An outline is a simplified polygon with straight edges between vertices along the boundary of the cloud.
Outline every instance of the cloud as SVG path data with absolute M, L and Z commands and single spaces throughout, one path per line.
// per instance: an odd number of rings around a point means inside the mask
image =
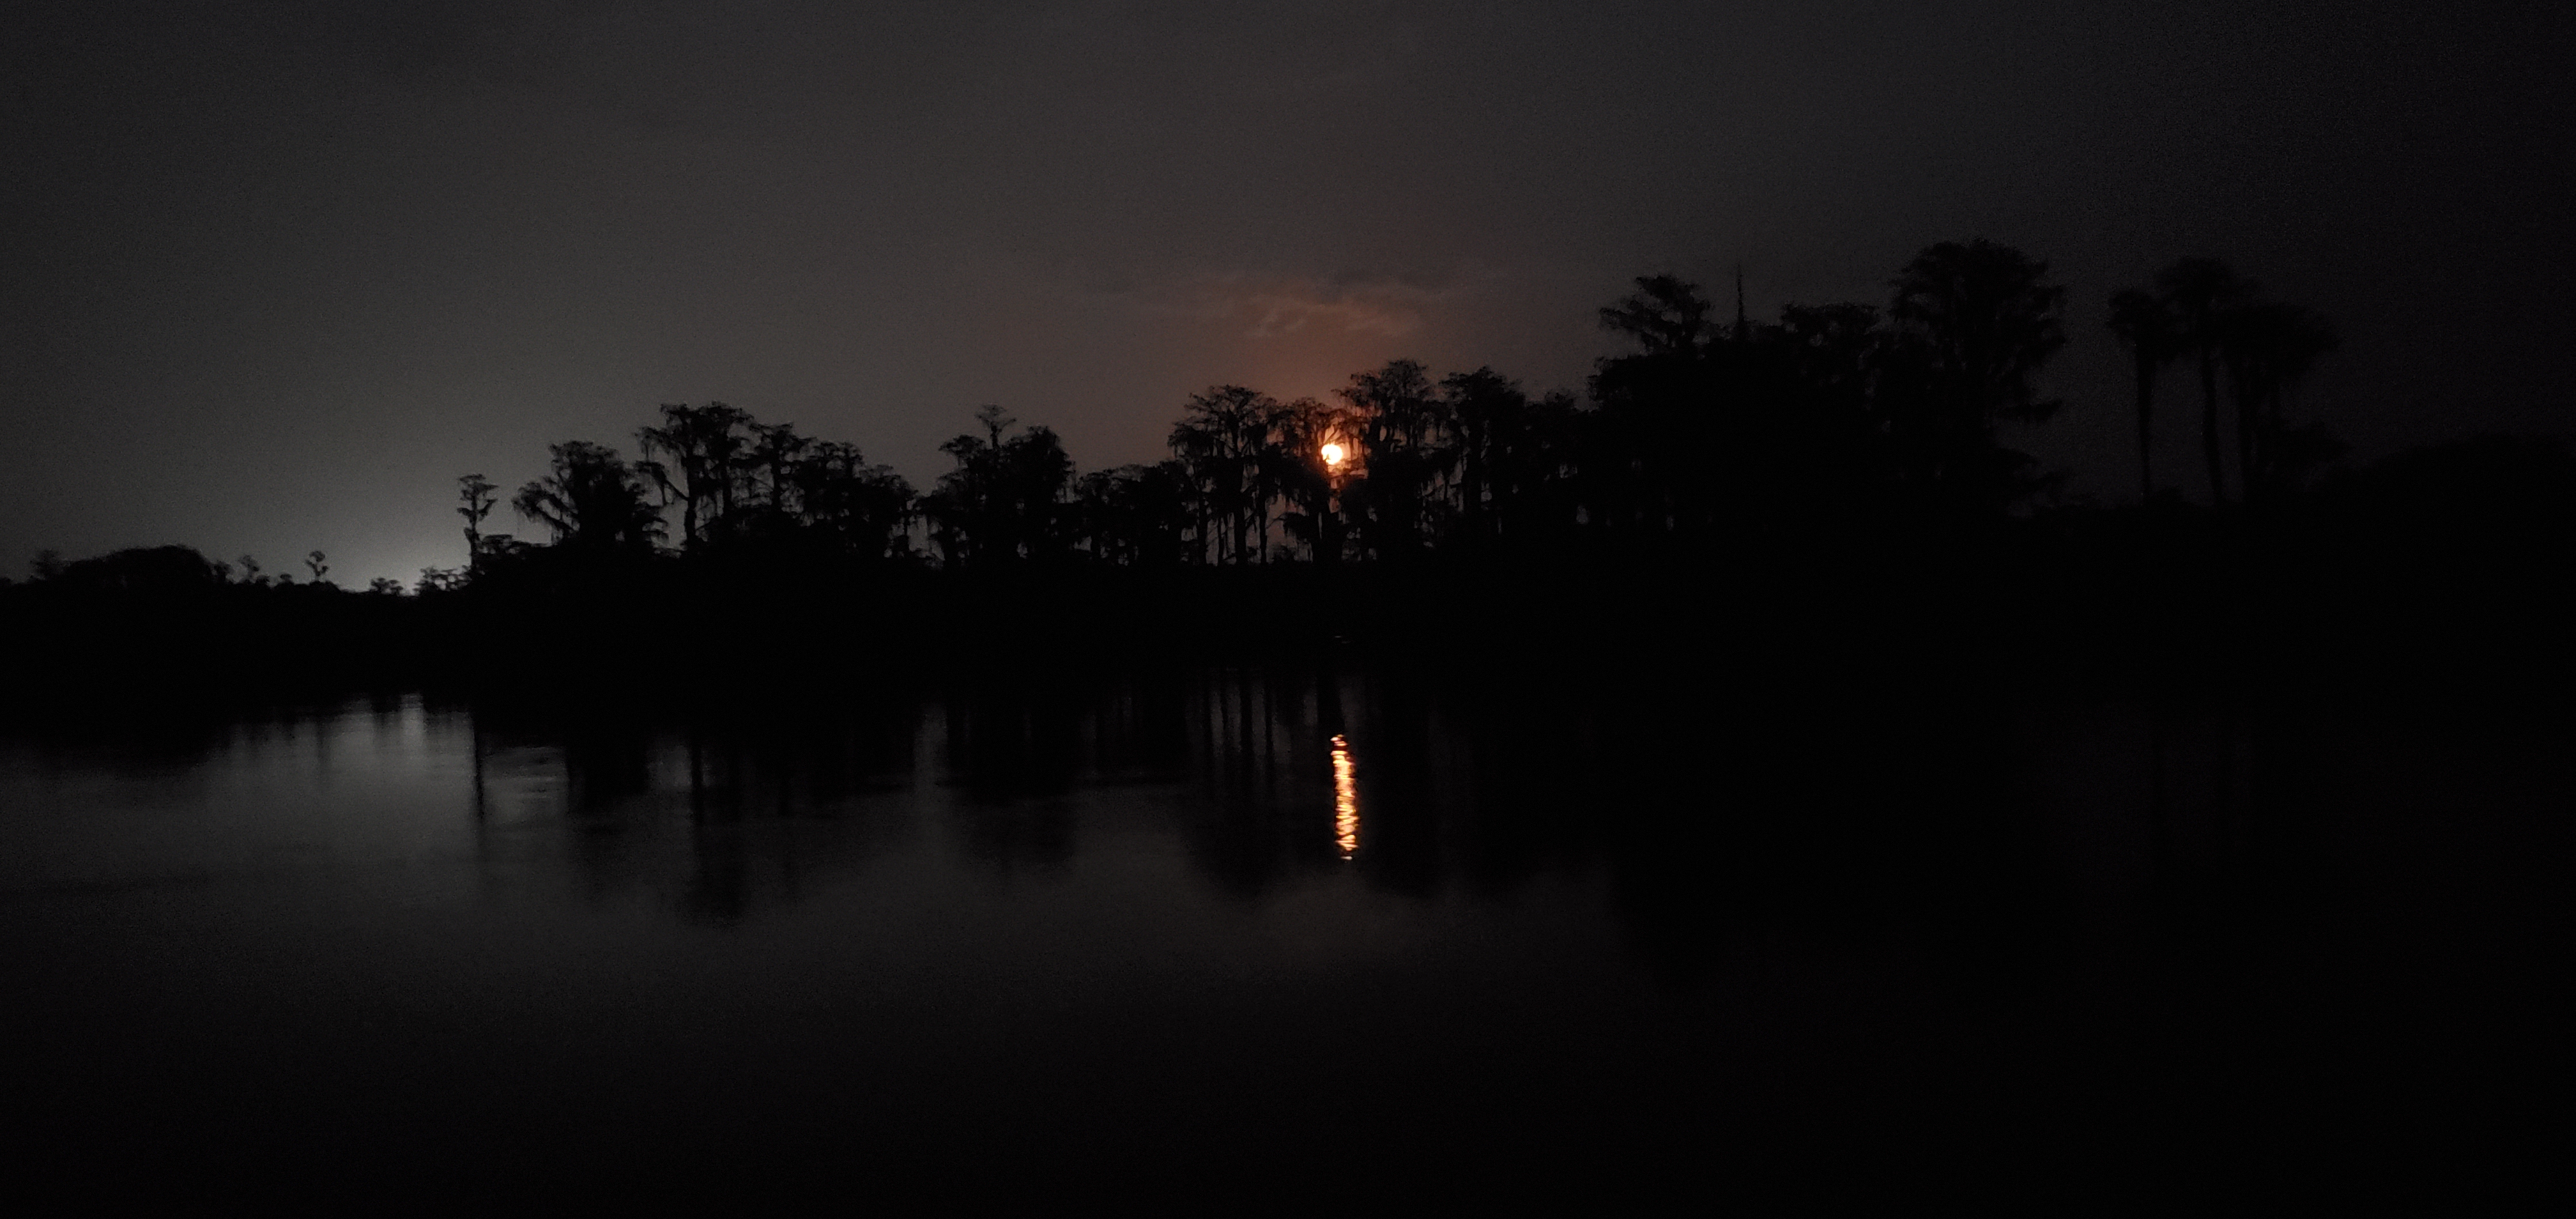
M 1240 323 L 1246 338 L 1265 339 L 1307 332 L 1337 332 L 1399 337 L 1416 332 L 1431 313 L 1462 296 L 1468 286 L 1463 275 L 1411 275 L 1353 272 L 1326 275 L 1235 272 L 1187 274 L 1159 280 L 1075 272 L 1056 279 L 1085 297 L 1116 300 L 1142 311 Z
M 1250 287 L 1235 299 L 1233 313 L 1255 319 L 1247 334 L 1255 339 L 1295 333 L 1313 326 L 1394 337 L 1407 335 L 1419 327 L 1425 314 L 1449 296 L 1449 288 L 1428 286 L 1393 277 L 1355 277 L 1289 280 Z

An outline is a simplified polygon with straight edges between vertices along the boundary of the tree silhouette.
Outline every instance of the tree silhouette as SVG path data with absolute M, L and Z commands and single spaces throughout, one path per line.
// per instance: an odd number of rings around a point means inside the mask
M 923 503 L 933 525 L 933 540 L 951 567 L 986 567 L 1055 556 L 1069 548 L 1065 506 L 1072 483 L 1072 462 L 1054 431 L 1039 425 L 1007 438 L 1003 432 L 1013 421 L 997 407 L 988 405 L 976 414 L 987 436 L 959 435 L 941 446 L 957 463 Z
M 1112 565 L 1161 568 L 1179 565 L 1191 540 L 1194 494 L 1180 461 L 1173 460 L 1151 465 L 1130 465 L 1085 474 L 1077 483 L 1076 500 L 1080 531 L 1095 560 Z
M 1344 505 L 1358 508 L 1364 522 L 1364 543 L 1381 558 L 1403 559 L 1419 552 L 1437 528 L 1439 501 L 1457 454 L 1451 442 L 1448 403 L 1439 395 L 1424 366 L 1413 359 L 1395 359 L 1374 370 L 1356 374 L 1338 392 L 1361 426 L 1364 474 L 1345 483 Z
M 455 510 L 465 521 L 464 531 L 468 546 L 468 570 L 473 569 L 483 550 L 483 539 L 480 529 L 481 522 L 488 517 L 497 501 L 498 488 L 479 472 L 459 477 L 459 507 Z
M 1846 516 L 1870 506 L 1892 480 L 1896 470 L 1883 428 L 1893 398 L 1881 377 L 1891 340 L 1879 308 L 1865 304 L 1785 305 L 1778 325 L 1752 328 L 1735 346 L 1745 370 L 1737 379 L 1771 403 L 1752 403 L 1764 417 L 1747 431 L 1769 447 L 1758 461 L 1743 464 L 1736 477 L 1765 500 L 1756 505 L 1770 526 L 1811 524 L 1829 516 Z
M 1344 524 L 1335 501 L 1338 484 L 1361 464 L 1363 453 L 1362 429 L 1357 414 L 1349 408 L 1332 406 L 1308 397 L 1281 405 L 1274 415 L 1269 447 L 1275 471 L 1270 481 L 1287 504 L 1281 518 L 1284 531 L 1306 546 L 1314 563 L 1331 566 L 1342 558 Z M 1340 448 L 1340 460 L 1329 463 L 1324 455 L 1327 444 Z
M 996 450 L 1000 448 L 1005 431 L 1018 421 L 1006 413 L 999 405 L 987 403 L 978 409 L 973 418 L 987 430 L 988 443 Z
M 1981 240 L 1929 246 L 1894 279 L 1889 309 L 1854 303 L 1785 306 L 1777 323 L 1755 323 L 1740 304 L 1735 324 L 1721 327 L 1696 286 L 1671 276 L 1641 278 L 1636 292 L 1600 313 L 1604 327 L 1633 341 L 1635 351 L 1602 359 L 1588 383 L 1597 409 L 1536 412 L 1524 437 L 1537 460 L 1520 477 L 1555 486 L 1536 521 L 1566 521 L 1571 500 L 1591 529 L 1640 538 L 1786 538 L 1795 532 L 1878 517 L 1900 504 L 1936 509 L 1951 522 L 1996 513 L 2040 486 L 2033 459 L 1998 442 L 2001 424 L 2046 420 L 2061 404 L 2038 393 L 2037 374 L 2063 345 L 2062 290 L 2048 282 L 2048 265 L 2011 248 Z M 1459 444 L 1489 469 L 1498 459 L 1498 425 L 1453 411 Z M 1470 473 L 1460 461 L 1460 480 L 1479 485 L 1475 498 L 1500 501 L 1484 468 Z M 1472 513 L 1462 487 L 1461 516 Z
M 1940 243 L 1925 250 L 1897 276 L 1890 318 L 1925 339 L 1940 388 L 1963 418 L 1987 425 L 1998 420 L 2044 420 L 2062 404 L 2037 398 L 2032 377 L 2065 343 L 2058 313 L 2065 290 L 2045 283 L 2048 265 L 2013 249 L 1980 239 L 1967 243 Z
M 2065 343 L 2059 313 L 2065 290 L 2045 282 L 2048 264 L 2009 247 L 1981 239 L 1964 243 L 1944 242 L 1925 249 L 1896 277 L 1890 313 L 1911 368 L 1914 395 L 1906 405 L 1920 468 L 1954 492 L 1990 503 L 2016 493 L 2029 458 L 1994 444 L 1994 426 L 2003 421 L 2044 421 L 2062 405 L 2037 396 L 2034 376 Z
M 1665 274 L 1634 279 L 1638 291 L 1599 311 L 1603 328 L 1633 338 L 1648 356 L 1694 356 L 1704 353 L 1718 335 L 1715 325 L 1708 320 L 1713 306 L 1700 292 L 1699 286 Z
M 1576 493 L 1584 417 L 1576 398 L 1566 391 L 1552 391 L 1527 405 L 1517 429 L 1498 427 L 1490 452 L 1496 518 L 1502 539 L 1518 546 L 1572 530 L 1581 508 Z
M 2249 302 L 2223 312 L 2218 323 L 2221 359 L 2227 369 L 2237 413 L 2240 473 L 2247 503 L 2277 499 L 2303 464 L 2330 455 L 2334 444 L 2320 432 L 2292 433 L 2286 422 L 2286 395 L 2320 358 L 2339 346 L 2332 328 L 2322 317 L 2302 307 L 2279 302 Z
M 2224 481 L 2217 377 L 2223 348 L 2224 311 L 2251 296 L 2252 288 L 2223 263 L 2215 259 L 2195 257 L 2178 260 L 2158 273 L 2155 287 L 2173 319 L 2177 354 L 2188 353 L 2196 359 L 2203 396 L 2203 447 L 2213 504 L 2227 503 Z
M 1714 353 L 1722 336 L 1708 318 L 1713 308 L 1695 285 L 1664 274 L 1634 280 L 1639 290 L 1599 313 L 1603 328 L 1634 341 L 1637 352 L 1600 359 L 1588 385 L 1598 409 L 1587 430 L 1583 498 L 1596 527 L 1612 532 L 1648 535 L 1705 528 L 1714 518 L 1715 489 L 1730 483 L 1724 472 L 1741 454 L 1742 446 L 1723 443 L 1719 418 L 1724 409 Z
M 745 423 L 753 438 L 744 459 L 746 473 L 760 482 L 755 489 L 761 522 L 772 534 L 793 528 L 797 518 L 795 469 L 806 450 L 814 443 L 811 439 L 797 434 L 792 422 L 772 425 L 756 423 L 746 416 Z
M 829 549 L 843 555 L 869 561 L 893 557 L 906 543 L 915 501 L 912 486 L 888 466 L 868 464 L 858 446 L 815 440 L 803 448 L 787 470 L 802 527 L 825 539 Z
M 1459 533 L 1471 546 L 1486 546 L 1492 539 L 1493 530 L 1488 503 L 1495 495 L 1494 469 L 1508 462 L 1511 443 L 1526 429 L 1529 400 L 1517 384 L 1487 366 L 1444 378 L 1441 384 L 1448 415 L 1455 427 L 1458 462 Z
M 750 444 L 751 415 L 721 402 L 712 402 L 702 408 L 670 403 L 660 407 L 663 425 L 638 430 L 642 458 L 635 471 L 655 484 L 666 503 L 676 500 L 682 507 L 682 547 L 693 552 L 735 525 L 737 493 L 742 483 L 744 455 Z
M 2131 356 L 2136 403 L 2139 485 L 2142 504 L 2152 498 L 2152 411 L 2156 378 L 2161 367 L 2180 352 L 2179 328 L 2167 301 L 2139 288 L 2115 292 L 2110 301 L 2108 326 Z
M 650 501 L 645 487 L 614 449 L 590 442 L 574 441 L 550 446 L 551 467 L 548 476 L 524 485 L 512 501 L 518 513 L 547 523 L 557 542 L 590 552 L 649 552 L 665 528 L 658 508 Z
M 1207 561 L 1241 563 L 1264 558 L 1272 475 L 1276 463 L 1270 448 L 1281 404 L 1267 395 L 1240 385 L 1219 385 L 1190 396 L 1166 442 L 1189 477 L 1200 504 L 1202 544 L 1208 548 Z

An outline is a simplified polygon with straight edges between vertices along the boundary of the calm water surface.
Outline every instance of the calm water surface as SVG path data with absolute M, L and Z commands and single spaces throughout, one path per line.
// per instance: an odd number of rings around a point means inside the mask
M 2260 1167 L 2286 1188 L 2368 1158 L 2437 1175 L 2467 1147 L 2509 1152 L 2511 1124 L 2487 1121 L 2529 1085 L 2562 961 L 2569 735 L 2555 726 L 2460 730 L 2435 717 L 2236 707 L 2185 713 L 2114 706 L 1864 708 L 1836 700 L 1613 707 L 1304 670 L 1201 673 L 783 709 L 747 703 L 674 715 L 373 700 L 247 719 L 155 716 L 20 734 L 0 748 L 0 957 L 12 981 L 10 1104 L 26 1166 L 98 1185 L 166 1169 L 209 1181 L 353 1179 L 400 1190 L 831 1187 L 910 1192 L 1205 1182 L 1245 1204 L 1321 1198 L 1368 1181 L 1441 1190 L 1838 1188 L 1858 1182 L 2083 1180 L 2118 1195 Z

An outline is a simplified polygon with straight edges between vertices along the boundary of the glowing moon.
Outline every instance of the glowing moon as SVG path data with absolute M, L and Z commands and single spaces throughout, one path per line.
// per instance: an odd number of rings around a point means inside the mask
M 1344 447 L 1337 443 L 1328 443 L 1321 446 L 1320 455 L 1327 466 L 1338 466 L 1344 460 L 1345 452 Z

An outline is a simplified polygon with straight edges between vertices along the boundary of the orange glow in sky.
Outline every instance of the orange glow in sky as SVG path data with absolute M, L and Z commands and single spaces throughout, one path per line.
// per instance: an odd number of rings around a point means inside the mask
M 1320 454 L 1327 466 L 1338 466 L 1344 460 L 1345 452 L 1344 447 L 1337 443 L 1328 443 L 1321 446 Z

